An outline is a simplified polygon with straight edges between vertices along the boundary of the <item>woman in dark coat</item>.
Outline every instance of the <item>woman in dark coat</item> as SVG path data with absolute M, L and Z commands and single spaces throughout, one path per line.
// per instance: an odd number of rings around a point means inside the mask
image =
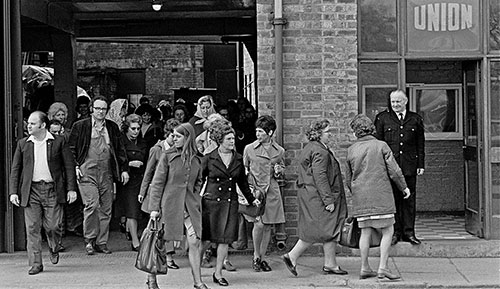
M 324 252 L 324 265 L 322 269 L 324 274 L 333 274 L 344 275 L 348 273 L 338 266 L 335 255 L 335 247 L 340 238 L 341 229 L 347 215 L 347 208 L 341 172 L 339 164 L 332 152 L 327 145 L 330 141 L 331 131 L 328 120 L 313 121 L 306 133 L 309 142 L 302 151 L 299 160 L 299 173 L 297 185 L 301 189 L 298 195 L 298 206 L 299 210 L 298 221 L 298 231 L 299 239 L 290 252 L 281 256 L 287 267 L 293 275 L 297 275 L 296 266 L 297 260 L 306 249 L 314 243 L 322 243 Z
M 169 241 L 181 241 L 186 230 L 189 251 L 188 255 L 194 282 L 194 289 L 205 289 L 209 288 L 201 281 L 200 258 L 201 222 L 201 200 L 200 193 L 202 185 L 202 160 L 195 143 L 194 128 L 188 123 L 183 123 L 176 127 L 173 132 L 174 146 L 162 154 L 158 164 L 150 186 L 149 210 L 151 210 L 150 216 L 154 219 L 161 215 L 161 221 L 164 225 L 164 240 Z M 148 288 L 158 289 L 156 275 L 148 274 Z
M 350 125 L 358 139 L 348 150 L 346 178 L 347 185 L 352 192 L 352 216 L 356 218 L 361 229 L 360 245 L 361 265 L 360 278 L 363 279 L 377 276 L 380 279 L 396 280 L 401 277 L 388 271 L 387 263 L 394 228 L 396 208 L 391 183 L 391 179 L 403 194 L 405 199 L 410 196 L 410 191 L 405 181 L 403 174 L 386 142 L 378 140 L 374 137 L 375 127 L 372 122 L 367 116 L 360 114 L 353 119 Z M 383 233 L 380 245 L 380 262 L 377 274 L 372 270 L 368 262 L 369 250 L 371 235 L 374 230 L 379 230 Z
M 141 116 L 143 121 L 141 128 L 141 136 L 146 142 L 148 149 L 154 146 L 158 141 L 158 140 L 163 139 L 163 135 L 162 128 L 157 123 L 159 116 L 159 112 L 150 105 L 148 104 L 141 104 L 135 111 L 136 114 Z
M 217 256 L 216 267 L 213 277 L 213 281 L 222 286 L 228 286 L 228 281 L 222 277 L 223 262 L 227 255 L 228 251 L 228 244 L 230 244 L 238 238 L 238 197 L 236 185 L 238 185 L 249 204 L 260 205 L 260 201 L 253 196 L 248 185 L 242 156 L 235 151 L 235 134 L 229 122 L 225 120 L 220 120 L 212 123 L 210 127 L 210 138 L 217 143 L 219 147 L 204 157 L 203 168 L 203 176 L 207 182 L 205 191 L 202 199 L 203 217 L 202 215 L 203 234 L 202 239 L 207 242 L 204 244 L 205 250 L 209 241 L 217 244 Z
M 120 187 L 117 198 L 117 209 L 127 218 L 126 225 L 131 237 L 131 246 L 133 251 L 138 251 L 139 243 L 137 224 L 137 220 L 141 218 L 142 213 L 140 207 L 137 197 L 139 193 L 141 184 L 144 174 L 148 153 L 148 149 L 146 144 L 143 139 L 139 137 L 139 134 L 142 121 L 140 116 L 135 114 L 130 114 L 122 124 L 122 140 L 125 146 L 130 169 L 129 174 L 130 178 L 128 183 Z

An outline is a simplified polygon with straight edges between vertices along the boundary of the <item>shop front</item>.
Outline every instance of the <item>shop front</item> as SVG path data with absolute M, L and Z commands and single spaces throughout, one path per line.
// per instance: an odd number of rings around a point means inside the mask
M 465 219 L 465 230 L 478 237 L 489 239 L 500 239 L 499 165 L 500 161 L 500 114 L 499 110 L 500 92 L 499 72 L 500 64 L 500 34 L 498 18 L 500 14 L 500 5 L 498 1 L 461 0 L 441 1 L 432 0 L 384 1 L 361 0 L 358 4 L 358 34 L 359 110 L 373 119 L 377 113 L 387 108 L 389 91 L 399 88 L 405 89 L 409 98 L 408 109 L 418 113 L 424 118 L 426 143 L 426 168 L 424 176 L 419 178 L 417 190 L 417 211 L 462 214 Z

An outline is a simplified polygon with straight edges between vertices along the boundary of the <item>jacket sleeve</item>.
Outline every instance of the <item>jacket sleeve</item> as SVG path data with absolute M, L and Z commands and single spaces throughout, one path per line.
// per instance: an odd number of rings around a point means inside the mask
M 120 174 L 124 172 L 128 172 L 129 168 L 127 156 L 125 146 L 121 137 L 119 130 L 113 128 L 113 132 L 114 136 L 113 137 L 116 141 L 117 146 L 116 147 L 116 155 L 119 166 Z M 115 123 L 116 128 L 118 127 Z
M 162 153 L 157 165 L 156 170 L 152 179 L 150 187 L 150 192 L 149 207 L 148 205 L 150 211 L 159 211 L 161 206 L 161 201 L 164 190 L 168 177 L 169 169 L 168 156 L 166 153 Z
M 22 158 L 21 141 L 24 141 L 20 139 L 17 143 L 15 151 L 12 162 L 11 170 L 10 175 L 10 186 L 9 195 L 18 194 L 20 178 L 20 174 L 22 173 Z
M 204 181 L 203 177 L 202 160 L 201 158 L 194 158 L 193 160 L 200 162 L 199 167 L 200 168 L 198 172 L 197 176 L 195 180 L 193 192 L 194 192 L 195 196 L 200 196 L 200 193 L 203 186 Z
M 425 132 L 424 127 L 423 120 L 418 114 L 417 116 L 417 120 L 418 118 L 417 125 L 417 136 L 416 134 L 417 139 L 416 140 L 418 160 L 417 168 L 424 168 L 425 164 Z
M 351 185 L 352 179 L 352 168 L 351 163 L 348 158 L 348 160 L 346 162 L 346 170 L 345 174 L 346 178 L 346 184 L 348 188 L 352 195 L 352 183 Z
M 159 158 L 161 154 L 161 149 L 157 149 L 156 147 L 152 147 L 150 150 L 149 157 L 147 161 L 146 167 L 143 179 L 141 183 L 139 196 L 140 195 L 144 197 L 145 197 L 152 181 Z
M 385 141 L 384 132 L 384 125 L 383 116 L 379 114 L 379 115 L 376 116 L 374 124 L 376 129 L 376 138 L 380 140 Z
M 77 144 L 79 137 L 82 132 L 80 130 L 81 125 L 77 125 L 76 123 L 72 126 L 68 144 L 69 148 L 71 153 L 72 153 L 76 166 L 80 166 L 82 164 L 78 163 Z
M 73 154 L 72 154 L 68 144 L 64 139 L 65 138 L 61 138 L 62 140 L 61 148 L 62 150 L 62 157 L 65 173 L 64 175 L 66 179 L 66 186 L 67 186 L 66 190 L 69 191 L 76 191 L 77 189 L 76 178 L 75 166 L 75 162 Z
M 382 152 L 384 156 L 384 159 L 386 164 L 387 172 L 392 181 L 394 182 L 400 191 L 403 191 L 407 186 L 401 169 L 397 163 L 390 148 L 389 147 L 386 143 L 383 143 L 382 148 Z
M 237 178 L 237 182 L 240 189 L 245 198 L 249 204 L 252 204 L 255 199 L 250 189 L 249 184 L 246 173 L 244 168 L 240 170 L 240 174 Z M 253 176 L 249 173 L 248 177 L 252 177 Z
M 339 194 L 332 192 L 329 183 L 327 174 L 328 162 L 329 157 L 326 149 L 321 151 L 314 151 L 311 155 L 311 163 L 312 175 L 314 183 L 319 194 L 325 206 L 333 204 L 335 199 L 337 199 Z

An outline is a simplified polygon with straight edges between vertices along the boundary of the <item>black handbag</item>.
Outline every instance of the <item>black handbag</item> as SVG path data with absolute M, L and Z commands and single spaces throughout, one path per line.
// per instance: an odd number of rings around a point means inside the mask
M 249 205 L 239 203 L 238 212 L 255 218 L 256 217 L 263 215 L 265 211 L 265 198 L 266 200 L 265 194 L 261 194 L 262 198 L 258 200 L 262 203 L 258 207 L 251 204 L 247 204 Z M 255 177 L 250 173 L 248 173 L 248 181 L 249 185 L 252 190 L 252 193 L 254 197 L 256 197 L 256 193 L 258 189 L 257 189 Z
M 137 256 L 135 266 L 138 269 L 145 272 L 158 275 L 159 274 L 167 274 L 167 263 L 165 243 L 163 239 L 164 229 L 164 223 L 160 229 L 158 227 L 158 220 L 154 219 L 150 219 L 148 225 L 142 234 L 140 241 L 140 247 Z
M 360 229 L 356 218 L 352 217 L 346 219 L 342 227 L 340 240 L 339 244 L 346 247 L 357 249 L 359 249 L 359 242 L 361 235 L 361 229 Z M 381 237 L 381 232 L 377 230 L 372 230 L 370 241 L 370 246 L 371 248 L 380 246 Z

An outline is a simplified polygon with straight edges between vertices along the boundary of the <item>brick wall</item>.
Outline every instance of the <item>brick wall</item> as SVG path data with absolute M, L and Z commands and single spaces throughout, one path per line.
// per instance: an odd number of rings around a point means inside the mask
M 329 1 L 317 0 L 284 0 L 283 5 L 283 17 L 288 21 L 283 30 L 283 76 L 284 92 L 283 99 L 284 113 L 284 146 L 286 150 L 287 178 L 284 194 L 287 234 L 296 236 L 297 216 L 297 209 L 295 179 L 297 170 L 296 158 L 306 142 L 303 132 L 304 126 L 319 118 L 328 118 L 335 130 L 332 147 L 343 164 L 347 148 L 353 138 L 347 123 L 357 114 L 358 101 L 357 92 L 357 58 L 356 19 L 357 7 L 354 0 L 333 0 Z M 258 86 L 259 114 L 275 114 L 274 33 L 272 24 L 273 0 L 257 0 L 258 58 L 257 64 Z
M 111 68 L 120 69 L 145 69 L 146 83 L 146 94 L 150 96 L 155 104 L 162 98 L 170 99 L 174 96 L 171 88 L 189 87 L 200 88 L 204 87 L 203 68 L 203 45 L 154 44 L 128 43 L 85 43 L 77 43 L 77 69 Z

